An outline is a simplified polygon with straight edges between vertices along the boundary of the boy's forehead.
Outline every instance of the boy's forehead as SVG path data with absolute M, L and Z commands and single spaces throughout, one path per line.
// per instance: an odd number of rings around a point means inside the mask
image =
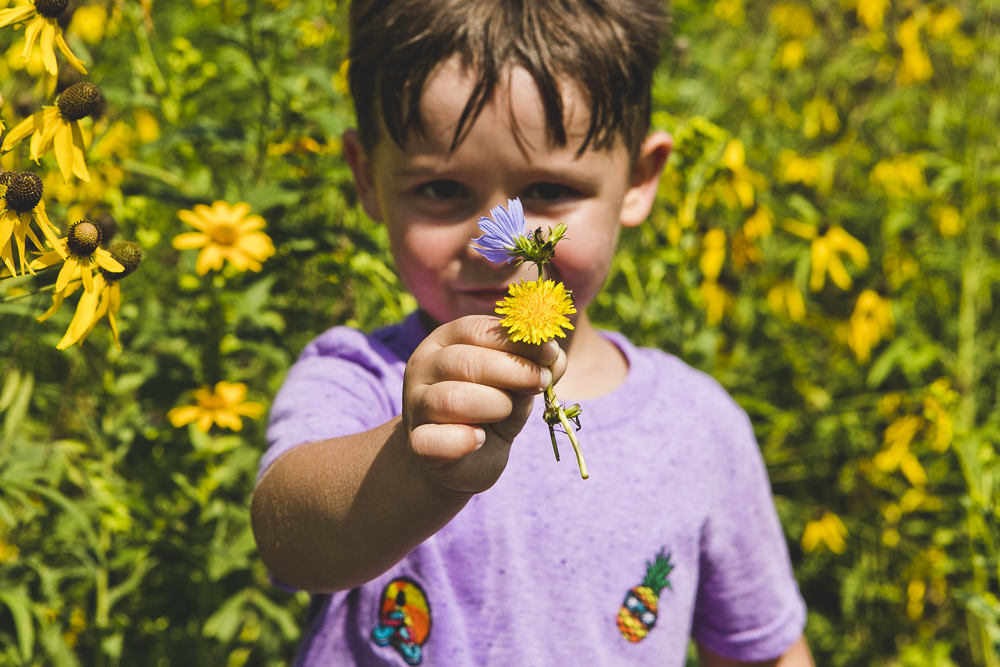
M 534 79 L 525 69 L 515 66 L 507 68 L 469 132 L 488 130 L 495 142 L 510 142 L 526 153 L 548 148 L 565 149 L 574 153 L 586 138 L 589 127 L 589 110 L 582 87 L 570 77 L 560 80 L 564 122 L 567 138 L 566 147 L 553 147 L 543 101 Z M 424 131 L 422 136 L 408 136 L 407 148 L 418 148 L 449 152 L 463 111 L 474 89 L 478 73 L 473 67 L 465 65 L 457 55 L 441 63 L 427 79 L 420 101 L 420 116 Z

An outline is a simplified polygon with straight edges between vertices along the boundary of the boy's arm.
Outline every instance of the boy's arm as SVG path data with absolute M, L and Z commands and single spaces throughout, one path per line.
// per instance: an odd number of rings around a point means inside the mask
M 465 317 L 438 328 L 417 348 L 407 365 L 404 381 L 402 416 L 364 433 L 300 445 L 280 457 L 265 473 L 252 498 L 251 517 L 260 555 L 272 573 L 285 584 L 313 592 L 342 591 L 377 577 L 450 521 L 473 495 L 492 487 L 505 467 L 510 445 L 531 412 L 534 394 L 539 393 L 554 372 L 557 380 L 565 369 L 565 356 L 553 342 L 541 346 L 510 342 L 495 317 Z
M 749 662 L 744 662 L 732 660 L 717 655 L 708 649 L 698 645 L 699 660 L 702 667 L 739 667 L 743 666 L 750 667 L 815 667 L 809 648 L 804 636 L 803 636 L 780 657 L 771 661 Z

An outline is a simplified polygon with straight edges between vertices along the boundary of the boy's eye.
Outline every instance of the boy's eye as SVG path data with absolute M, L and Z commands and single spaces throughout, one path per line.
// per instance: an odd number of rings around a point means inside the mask
M 530 185 L 524 192 L 522 197 L 527 200 L 533 200 L 545 202 L 555 202 L 574 197 L 578 194 L 576 190 L 566 186 L 554 183 L 541 182 Z
M 458 182 L 450 180 L 437 180 L 419 186 L 418 191 L 420 195 L 432 200 L 447 200 L 460 198 L 468 194 L 467 189 Z

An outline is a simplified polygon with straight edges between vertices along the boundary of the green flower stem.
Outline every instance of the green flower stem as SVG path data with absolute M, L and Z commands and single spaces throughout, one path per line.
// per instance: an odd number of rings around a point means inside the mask
M 570 423 L 563 406 L 558 400 L 554 391 L 553 383 L 550 383 L 546 388 L 544 394 L 545 398 L 546 408 L 554 411 L 558 417 L 560 422 L 569 438 L 574 449 L 580 470 L 581 476 L 584 480 L 589 478 L 589 473 L 578 441 L 575 434 L 575 430 Z M 555 437 L 554 425 L 549 424 L 550 434 L 557 461 L 559 461 L 559 455 Z

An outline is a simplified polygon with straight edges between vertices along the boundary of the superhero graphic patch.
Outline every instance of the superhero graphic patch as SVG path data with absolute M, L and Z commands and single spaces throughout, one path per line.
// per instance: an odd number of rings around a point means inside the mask
M 419 584 L 405 576 L 391 580 L 383 592 L 379 620 L 371 632 L 372 640 L 379 646 L 391 645 L 403 658 L 408 665 L 419 665 L 423 658 L 422 646 L 427 641 L 431 626 L 431 613 L 425 592 Z
M 664 554 L 665 549 L 661 549 L 653 562 L 647 562 L 646 575 L 641 585 L 631 588 L 617 614 L 617 626 L 623 638 L 632 643 L 637 643 L 647 636 L 656 623 L 658 612 L 658 599 L 662 589 L 671 587 L 668 577 L 674 567 L 670 562 L 670 554 Z

